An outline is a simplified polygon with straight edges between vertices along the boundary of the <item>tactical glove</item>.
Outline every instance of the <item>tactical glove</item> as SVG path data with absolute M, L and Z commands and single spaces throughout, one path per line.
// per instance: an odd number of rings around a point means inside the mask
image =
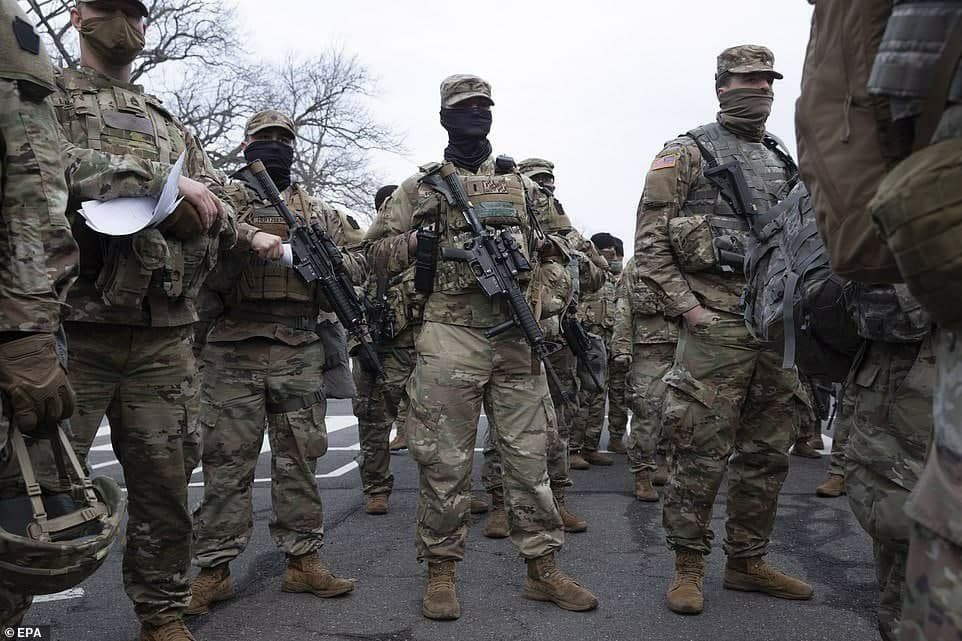
M 199 237 L 205 231 L 202 219 L 196 209 L 186 199 L 181 201 L 175 210 L 166 218 L 157 225 L 157 229 L 166 237 L 172 237 L 179 240 L 188 240 Z
M 37 333 L 14 339 L 0 344 L 0 390 L 8 397 L 13 409 L 13 420 L 23 433 L 31 432 L 40 427 L 52 427 L 57 421 L 70 417 L 74 410 L 75 396 L 67 378 L 66 372 L 57 356 L 54 335 L 45 333 Z

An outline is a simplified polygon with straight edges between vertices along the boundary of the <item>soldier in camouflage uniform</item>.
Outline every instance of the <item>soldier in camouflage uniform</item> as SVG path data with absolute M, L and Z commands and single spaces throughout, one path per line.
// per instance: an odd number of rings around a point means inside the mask
M 624 254 L 622 240 L 605 233 L 592 235 L 592 242 L 606 260 L 605 283 L 600 289 L 585 295 L 579 308 L 579 318 L 586 324 L 588 331 L 601 336 L 604 340 L 608 356 L 608 373 L 605 389 L 597 392 L 584 389 L 580 393 L 578 414 L 574 422 L 570 446 L 572 465 L 575 469 L 587 469 L 591 465 L 612 465 L 612 459 L 598 451 L 602 431 L 605 424 L 606 399 L 608 408 L 609 451 L 617 453 L 625 453 L 624 437 L 627 427 L 626 392 L 627 365 L 624 361 L 616 362 L 611 356 L 611 340 L 615 320 L 617 283 L 621 274 Z
M 530 347 L 516 328 L 489 339 L 486 329 L 512 318 L 507 302 L 487 299 L 467 264 L 440 259 L 440 249 L 459 247 L 467 229 L 464 215 L 421 178 L 438 165 L 429 165 L 403 183 L 366 233 L 376 270 L 399 274 L 414 264 L 421 235 L 421 273 L 431 279 L 422 328 L 416 340 L 417 360 L 408 388 L 411 405 L 406 424 L 409 449 L 419 466 L 420 482 L 416 540 L 419 560 L 428 561 L 429 579 L 422 602 L 422 614 L 431 619 L 457 619 L 462 611 L 455 592 L 455 565 L 463 557 L 468 525 L 471 471 L 478 420 L 483 402 L 496 427 L 493 438 L 501 452 L 505 498 L 512 519 L 511 536 L 527 563 L 526 598 L 549 601 L 569 610 L 589 610 L 597 606 L 596 598 L 565 575 L 555 564 L 554 553 L 563 543 L 562 523 L 549 486 L 546 464 L 547 426 L 554 411 L 544 374 L 533 368 Z M 498 171 L 487 136 L 491 126 L 491 85 L 474 75 L 456 75 L 443 80 L 441 87 L 441 125 L 448 131 L 449 143 L 444 154 L 482 217 L 486 228 L 513 234 L 534 264 L 539 260 L 530 249 L 549 255 L 561 251 L 552 240 L 538 237 L 532 229 L 527 206 L 538 196 L 535 184 L 507 166 Z M 428 234 L 438 235 L 435 248 Z
M 667 389 L 661 379 L 669 370 L 673 363 L 678 331 L 676 322 L 664 317 L 661 306 L 653 289 L 639 271 L 633 256 L 626 265 L 618 286 L 616 316 L 612 339 L 611 358 L 629 368 L 627 387 L 627 398 L 633 413 L 627 445 L 629 468 L 634 480 L 633 494 L 639 501 L 656 502 L 660 499 L 653 486 L 659 468 L 656 458 L 658 447 L 667 438 L 662 429 L 662 409 Z
M 308 592 L 320 597 L 335 597 L 353 590 L 352 582 L 335 577 L 321 562 L 318 554 L 323 542 L 322 505 L 315 478 L 316 460 L 327 451 L 326 400 L 322 371 L 326 354 L 317 317 L 328 308 L 316 284 L 307 284 L 294 269 L 281 263 L 281 239 L 288 234 L 287 224 L 272 206 L 261 198 L 252 186 L 238 180 L 228 190 L 237 212 L 240 233 L 252 245 L 270 241 L 274 250 L 263 259 L 251 257 L 248 250 L 230 253 L 212 278 L 224 299 L 224 310 L 207 337 L 200 420 L 204 436 L 203 458 L 204 500 L 194 513 L 194 562 L 202 569 L 192 584 L 192 598 L 186 614 L 205 614 L 212 603 L 233 597 L 229 563 L 243 552 L 252 534 L 252 485 L 266 427 L 271 446 L 271 536 L 288 558 L 281 589 L 286 592 Z M 245 126 L 244 155 L 250 161 L 261 159 L 291 211 L 309 224 L 318 223 L 339 246 L 345 244 L 346 230 L 338 213 L 290 179 L 297 130 L 289 116 L 273 109 L 254 113 Z M 364 261 L 347 252 L 345 262 L 357 282 L 363 281 Z
M 76 273 L 78 255 L 65 214 L 67 199 L 57 121 L 49 97 L 55 90 L 53 70 L 42 42 L 16 0 L 0 0 L 0 241 L 6 249 L 0 257 L 0 407 L 0 501 L 25 493 L 19 466 L 9 444 L 7 413 L 12 414 L 20 430 L 29 437 L 49 427 L 52 421 L 69 417 L 73 410 L 74 394 L 55 350 L 55 335 L 66 312 L 65 295 Z M 30 595 L 17 593 L 0 582 L 0 627 L 19 625 L 32 600 Z M 47 441 L 37 439 L 35 447 L 44 447 Z
M 815 491 L 817 496 L 833 498 L 846 494 L 845 481 L 846 456 L 845 451 L 850 435 L 852 417 L 854 410 L 854 400 L 852 394 L 854 390 L 850 387 L 846 387 L 843 396 L 837 398 L 838 407 L 834 410 L 836 414 L 832 424 L 833 434 L 828 478 L 819 485 Z
M 561 236 L 567 241 L 571 258 L 566 269 L 560 262 L 549 259 L 540 273 L 543 286 L 540 298 L 542 305 L 542 328 L 547 339 L 562 345 L 549 358 L 568 397 L 562 398 L 562 391 L 549 384 L 557 422 L 549 425 L 547 464 L 551 488 L 557 502 L 565 532 L 586 532 L 587 522 L 569 509 L 565 497 L 565 490 L 572 485 L 569 474 L 568 445 L 572 424 L 576 415 L 579 384 L 577 374 L 577 360 L 571 349 L 565 344 L 561 329 L 562 313 L 574 313 L 581 295 L 595 292 L 603 285 L 607 263 L 594 246 L 574 228 L 561 203 L 555 196 L 554 164 L 544 159 L 530 158 L 521 162 L 517 168 L 540 187 L 535 208 L 541 215 L 540 225 L 548 233 Z M 489 428 L 485 438 L 484 453 L 485 463 L 481 479 L 492 498 L 492 508 L 485 526 L 484 535 L 491 538 L 504 538 L 509 535 L 508 520 L 504 502 L 500 457 Z
M 773 101 L 772 81 L 783 76 L 773 70 L 773 54 L 764 47 L 748 45 L 729 48 L 718 56 L 716 87 L 720 105 L 718 119 L 666 144 L 651 165 L 639 207 L 635 244 L 636 263 L 663 303 L 666 317 L 683 319 L 674 364 L 663 380 L 668 386 L 663 425 L 672 435 L 671 473 L 663 512 L 668 544 L 676 552 L 676 573 L 668 592 L 668 607 L 678 613 L 700 613 L 703 608 L 704 555 L 711 551 L 711 507 L 727 469 L 729 482 L 725 550 L 726 555 L 725 588 L 761 592 L 785 599 L 810 599 L 813 588 L 765 563 L 779 492 L 788 470 L 788 451 L 795 439 L 793 416 L 803 410 L 798 375 L 781 367 L 781 357 L 751 338 L 745 326 L 740 298 L 745 283 L 740 265 L 723 263 L 717 248 L 723 244 L 743 254 L 747 225 L 703 174 L 709 153 L 719 165 L 733 161 L 742 170 L 756 209 L 765 212 L 797 170 L 792 159 L 764 129 Z
M 125 586 L 141 624 L 141 641 L 181 641 L 192 638 L 181 618 L 189 597 L 191 524 L 187 504 L 187 480 L 199 458 L 196 424 L 189 412 L 198 390 L 190 327 L 197 319 L 193 299 L 216 258 L 219 246 L 232 246 L 237 236 L 230 208 L 222 203 L 222 182 L 199 143 L 157 100 L 129 82 L 132 62 L 143 48 L 146 5 L 136 0 L 109 3 L 83 0 L 71 9 L 71 21 L 80 34 L 81 68 L 61 71 L 55 105 L 66 142 L 64 156 L 73 232 L 80 248 L 80 275 L 68 298 L 73 313 L 65 325 L 70 349 L 70 378 L 77 395 L 78 410 L 72 421 L 75 449 L 85 459 L 105 412 L 110 421 L 112 445 L 124 470 L 129 504 L 123 572 Z M 163 223 L 128 236 L 109 237 L 91 230 L 76 212 L 85 199 L 108 200 L 123 196 L 158 196 L 174 162 L 184 152 L 186 156 L 179 185 L 184 201 Z

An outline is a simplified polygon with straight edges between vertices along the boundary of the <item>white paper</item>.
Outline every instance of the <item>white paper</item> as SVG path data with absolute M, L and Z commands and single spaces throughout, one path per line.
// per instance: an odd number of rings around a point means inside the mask
M 283 243 L 282 246 L 283 255 L 279 261 L 283 266 L 288 267 L 293 267 L 293 255 L 291 245 L 288 243 Z
M 105 235 L 118 236 L 133 234 L 149 226 L 155 226 L 168 217 L 176 208 L 182 199 L 179 195 L 178 185 L 185 157 L 184 151 L 172 167 L 159 198 L 146 197 L 128 198 L 118 198 L 106 201 L 89 200 L 82 203 L 79 212 L 84 218 L 91 229 Z

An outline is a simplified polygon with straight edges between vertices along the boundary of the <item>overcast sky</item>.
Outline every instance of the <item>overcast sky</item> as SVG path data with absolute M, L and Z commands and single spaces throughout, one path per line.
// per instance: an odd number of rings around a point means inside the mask
M 768 45 L 775 53 L 776 67 L 786 78 L 775 85 L 776 98 L 769 128 L 794 148 L 793 113 L 810 23 L 811 7 L 805 0 L 637 0 L 576 2 L 536 0 L 453 2 L 396 0 L 392 2 L 292 0 L 238 0 L 242 27 L 249 35 L 249 51 L 275 61 L 289 51 L 307 57 L 334 45 L 356 54 L 378 79 L 378 95 L 371 103 L 372 114 L 405 135 L 406 156 L 378 155 L 375 164 L 386 182 L 398 183 L 425 163 L 441 159 L 447 136 L 438 121 L 440 80 L 452 73 L 475 73 L 492 83 L 495 105 L 491 139 L 495 152 L 509 154 L 519 161 L 533 155 L 556 163 L 557 194 L 578 228 L 588 235 L 606 230 L 622 238 L 630 255 L 637 204 L 646 172 L 664 142 L 695 126 L 715 120 L 714 76 L 716 55 L 727 46 L 749 43 Z

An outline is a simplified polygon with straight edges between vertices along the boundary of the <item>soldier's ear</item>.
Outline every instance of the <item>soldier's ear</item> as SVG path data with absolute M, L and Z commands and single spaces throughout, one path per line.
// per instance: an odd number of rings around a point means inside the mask
M 79 31 L 82 22 L 82 18 L 79 6 L 74 6 L 70 8 L 70 20 L 71 24 L 75 29 Z

